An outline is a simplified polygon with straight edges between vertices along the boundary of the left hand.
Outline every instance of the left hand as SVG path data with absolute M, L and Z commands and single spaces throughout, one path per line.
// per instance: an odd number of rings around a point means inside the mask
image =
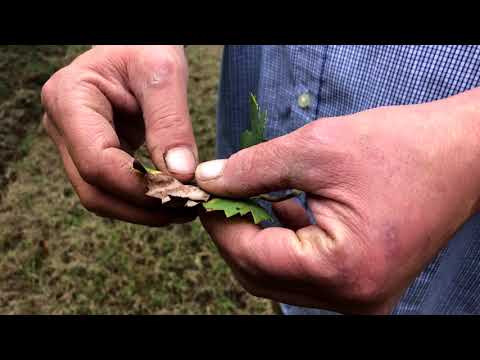
M 278 190 L 295 188 L 306 192 L 309 206 L 316 222 L 311 225 L 303 208 L 291 199 L 273 206 L 284 227 L 262 229 L 243 218 L 226 219 L 216 212 L 203 214 L 201 220 L 241 284 L 252 294 L 295 305 L 321 308 L 344 313 L 385 314 L 391 312 L 406 288 L 436 255 L 465 221 L 477 211 L 480 192 L 480 121 L 480 90 L 474 90 L 444 100 L 418 105 L 384 107 L 342 117 L 317 120 L 289 134 L 241 151 L 226 159 L 201 164 L 197 169 L 196 178 L 201 188 L 221 196 L 247 197 Z

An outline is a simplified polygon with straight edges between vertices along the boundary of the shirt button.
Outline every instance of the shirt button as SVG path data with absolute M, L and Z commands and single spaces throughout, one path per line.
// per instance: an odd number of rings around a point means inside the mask
M 311 102 L 310 96 L 307 91 L 298 97 L 298 106 L 303 109 L 308 108 L 310 105 L 310 100 Z

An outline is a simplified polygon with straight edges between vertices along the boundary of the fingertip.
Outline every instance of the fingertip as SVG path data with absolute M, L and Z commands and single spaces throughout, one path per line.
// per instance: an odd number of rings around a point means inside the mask
M 166 152 L 164 157 L 165 161 L 168 171 L 174 174 L 189 176 L 193 176 L 195 172 L 196 167 L 197 163 L 196 158 L 192 149 L 188 146 L 177 146 L 170 149 Z
M 187 145 L 180 145 L 167 150 L 164 149 L 159 146 L 154 148 L 150 155 L 151 155 L 152 161 L 156 168 L 169 174 L 183 183 L 193 180 L 195 176 L 195 171 L 197 164 L 197 160 L 196 151 Z
M 226 188 L 224 179 L 222 177 L 223 172 L 226 165 L 227 161 L 226 159 L 218 159 L 201 163 L 197 166 L 194 174 L 195 180 L 200 187 L 206 191 L 217 195 L 230 197 L 232 194 Z
M 216 159 L 218 160 L 213 160 L 205 162 L 199 164 L 195 170 L 195 175 L 198 181 L 206 182 L 217 179 L 221 176 L 225 167 L 227 160 L 223 159 Z

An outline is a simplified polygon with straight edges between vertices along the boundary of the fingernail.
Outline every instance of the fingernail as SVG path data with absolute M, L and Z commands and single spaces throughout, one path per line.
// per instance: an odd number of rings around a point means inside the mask
M 165 159 L 166 165 L 169 171 L 173 173 L 184 174 L 191 174 L 195 172 L 196 161 L 194 156 L 191 150 L 186 147 L 178 147 L 170 150 L 166 153 Z
M 218 177 L 222 174 L 226 161 L 226 160 L 222 159 L 214 160 L 202 163 L 197 167 L 196 174 L 196 178 L 200 180 L 210 180 L 214 179 Z

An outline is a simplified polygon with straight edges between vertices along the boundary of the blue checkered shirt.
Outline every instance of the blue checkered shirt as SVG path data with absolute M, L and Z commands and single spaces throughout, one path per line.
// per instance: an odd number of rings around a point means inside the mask
M 268 111 L 267 138 L 274 138 L 290 132 L 318 118 L 349 114 L 380 106 L 423 103 L 454 95 L 480 85 L 480 46 L 304 46 L 226 46 L 224 50 L 218 110 L 217 135 L 217 157 L 224 158 L 239 150 L 239 134 L 249 126 L 248 95 L 251 92 L 257 95 L 261 107 Z M 470 219 L 449 243 L 412 283 L 395 309 L 393 314 L 480 314 L 480 214 Z M 323 310 L 303 308 L 281 304 L 285 314 L 330 314 Z M 309 106 L 303 107 L 299 97 L 308 93 Z

